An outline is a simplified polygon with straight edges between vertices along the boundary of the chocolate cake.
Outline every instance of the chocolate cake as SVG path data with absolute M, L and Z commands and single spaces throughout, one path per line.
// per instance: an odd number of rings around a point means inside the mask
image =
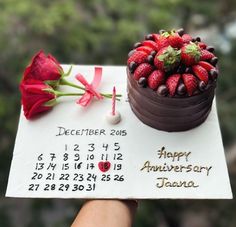
M 205 121 L 211 110 L 212 102 L 214 97 L 218 73 L 217 64 L 217 57 L 213 54 L 214 48 L 205 44 L 199 37 L 193 38 L 188 34 L 184 34 L 183 29 L 175 30 L 167 32 L 162 30 L 161 34 L 149 34 L 144 41 L 135 44 L 129 55 L 127 63 L 127 75 L 128 79 L 127 86 L 129 102 L 132 110 L 137 117 L 145 124 L 157 129 L 171 132 L 174 131 L 183 131 L 191 129 L 199 125 Z

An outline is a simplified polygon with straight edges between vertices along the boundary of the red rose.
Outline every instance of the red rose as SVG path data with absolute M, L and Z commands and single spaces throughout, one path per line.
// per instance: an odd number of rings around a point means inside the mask
M 53 88 L 48 85 L 44 84 L 42 81 L 33 79 L 29 79 L 21 82 L 20 86 L 20 90 L 22 95 L 22 99 L 21 99 L 23 107 L 25 118 L 30 119 L 36 115 L 42 112 L 48 111 L 52 108 L 52 104 L 51 106 L 47 105 L 45 105 L 48 101 L 52 101 L 52 102 L 56 100 L 56 98 L 55 94 L 49 92 L 44 89 L 51 89 Z
M 24 73 L 23 80 L 34 79 L 44 81 L 56 81 L 60 79 L 63 73 L 63 70 L 58 61 L 52 56 L 49 54 L 47 57 L 43 51 L 40 51 L 33 57 L 30 65 L 25 69 Z

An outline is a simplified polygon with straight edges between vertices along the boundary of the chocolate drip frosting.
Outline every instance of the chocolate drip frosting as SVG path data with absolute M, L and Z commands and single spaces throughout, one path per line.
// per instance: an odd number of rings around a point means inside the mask
M 214 97 L 216 82 L 213 82 L 205 91 L 198 94 L 190 97 L 186 96 L 180 97 L 159 96 L 156 92 L 149 88 L 143 88 L 138 86 L 137 81 L 135 81 L 129 71 L 127 69 L 128 80 L 127 85 L 129 102 L 132 110 L 137 117 L 145 124 L 157 129 L 171 132 L 174 131 L 183 131 L 191 129 L 199 125 L 205 121 L 211 109 L 212 103 Z

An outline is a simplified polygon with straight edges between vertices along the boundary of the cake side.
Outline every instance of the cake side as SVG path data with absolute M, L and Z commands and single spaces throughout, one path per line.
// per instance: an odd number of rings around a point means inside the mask
M 211 109 L 212 103 L 214 96 L 216 83 L 212 84 L 205 92 L 195 96 L 178 98 L 174 98 L 158 96 L 154 91 L 149 88 L 144 89 L 140 87 L 132 77 L 132 75 L 127 71 L 128 75 L 127 86 L 128 96 L 129 102 L 133 112 L 142 122 L 154 128 L 166 131 L 182 131 L 190 129 L 195 127 L 205 121 Z

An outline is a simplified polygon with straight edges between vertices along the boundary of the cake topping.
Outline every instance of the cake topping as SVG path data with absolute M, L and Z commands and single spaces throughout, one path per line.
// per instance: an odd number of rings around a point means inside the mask
M 163 33 L 162 35 L 165 35 L 167 37 L 169 45 L 175 48 L 181 48 L 183 44 L 183 41 L 180 35 L 174 31 L 170 31 L 170 32 Z
M 154 34 L 156 33 L 152 34 L 155 42 L 157 42 L 159 40 L 160 34 Z
M 192 36 L 191 36 L 188 34 L 184 34 L 182 37 L 183 43 L 190 43 L 188 42 L 192 41 Z
M 167 72 L 168 71 L 169 71 L 176 67 L 180 62 L 180 50 L 178 50 L 170 46 L 169 46 L 161 49 L 157 54 L 154 60 L 154 65 L 159 69 Z
M 128 57 L 129 57 L 137 50 L 132 50 L 128 53 Z
M 147 79 L 145 77 L 141 77 L 138 81 L 138 85 L 141 87 L 146 87 L 147 85 Z
M 207 47 L 207 45 L 205 43 L 201 42 L 197 42 L 198 46 L 202 49 L 206 49 Z
M 207 49 L 205 50 L 209 50 L 208 51 L 213 53 L 215 49 L 214 48 L 213 46 L 209 46 L 205 48 Z
M 153 49 L 151 47 L 145 46 L 141 46 L 136 49 L 138 51 L 142 51 L 148 54 L 150 54 L 151 53 Z
M 147 58 L 148 63 L 152 64 L 154 59 L 155 58 L 151 55 L 150 54 Z
M 174 96 L 175 94 L 176 89 L 178 85 L 178 83 L 180 79 L 181 75 L 179 74 L 174 74 L 170 76 L 169 76 L 166 82 L 166 85 L 169 91 L 170 95 L 170 96 Z
M 148 40 L 154 40 L 153 34 L 149 34 L 145 36 L 145 39 Z
M 210 75 L 213 80 L 215 80 L 218 76 L 218 71 L 215 69 L 211 69 L 210 71 Z
M 148 55 L 146 52 L 140 51 L 135 51 L 129 58 L 127 62 L 129 64 L 132 62 L 138 63 L 139 64 L 145 62 Z
M 186 67 L 185 69 L 185 73 L 192 73 L 192 68 L 190 67 Z
M 200 56 L 201 52 L 199 46 L 194 43 L 191 43 L 187 44 L 181 48 L 181 59 L 184 64 L 189 66 L 195 64 L 200 60 Z
M 198 78 L 203 81 L 207 84 L 208 82 L 208 74 L 207 70 L 202 67 L 203 66 L 197 65 L 193 65 L 192 68 L 193 71 Z
M 142 43 L 141 42 L 137 42 L 134 44 L 134 48 L 136 48 L 142 45 Z
M 160 70 L 156 70 L 152 72 L 148 78 L 148 85 L 150 88 L 154 90 L 157 89 L 158 86 L 164 83 L 164 72 Z
M 184 30 L 185 29 L 181 28 L 176 31 L 180 36 L 183 36 L 184 32 Z
M 202 91 L 204 91 L 206 89 L 206 85 L 204 81 L 200 81 L 198 85 L 199 89 Z
M 205 61 L 201 61 L 197 64 L 199 65 L 208 71 L 212 70 L 210 69 L 215 69 L 215 67 L 209 63 Z
M 188 96 L 192 96 L 200 93 L 212 86 L 212 82 L 216 80 L 218 73 L 217 65 L 218 59 L 214 54 L 214 47 L 208 45 L 198 37 L 193 38 L 192 36 L 184 32 L 182 28 L 181 29 L 168 31 L 164 30 L 160 30 L 159 33 L 154 33 L 146 35 L 144 40 L 139 42 L 134 45 L 134 49 L 129 53 L 129 57 L 127 63 L 130 72 L 133 76 L 134 80 L 136 80 L 139 86 L 145 89 L 149 88 L 156 91 L 156 95 L 173 97 Z
M 210 61 L 210 63 L 214 66 L 216 66 L 217 62 L 218 62 L 218 58 L 217 57 L 213 57 Z
M 201 51 L 201 58 L 199 59 L 204 60 L 209 60 L 213 58 L 214 56 L 215 58 L 214 54 L 205 49 L 204 49 L 202 50 Z
M 160 29 L 159 32 L 161 34 L 167 31 L 163 29 Z
M 161 96 L 166 96 L 168 94 L 168 90 L 166 86 L 167 85 L 160 85 L 157 90 L 157 94 Z
M 130 62 L 129 66 L 129 70 L 133 73 L 135 70 L 137 66 L 137 63 L 133 61 L 131 62 Z
M 161 49 L 161 48 L 169 46 L 169 44 L 167 36 L 166 37 L 165 32 L 163 32 L 162 34 L 161 32 L 161 36 L 160 34 L 158 41 L 157 39 L 158 48 Z
M 142 77 L 148 77 L 151 72 L 152 72 L 153 68 L 150 64 L 146 63 L 143 63 L 139 65 L 134 72 L 134 78 L 135 80 L 139 80 Z
M 195 76 L 191 74 L 183 74 L 182 77 L 187 90 L 188 95 L 191 96 L 196 90 L 198 85 L 197 80 Z
M 149 40 L 147 41 L 143 41 L 142 44 L 143 45 L 151 48 L 156 51 L 158 51 L 160 49 L 157 43 L 153 41 Z
M 154 58 L 157 52 L 156 51 L 153 51 L 150 53 Z
M 186 93 L 186 88 L 184 84 L 182 83 L 180 83 L 177 89 L 177 94 L 182 96 L 183 95 Z
M 194 40 L 194 41 L 201 42 L 201 38 L 200 37 L 196 37 Z

